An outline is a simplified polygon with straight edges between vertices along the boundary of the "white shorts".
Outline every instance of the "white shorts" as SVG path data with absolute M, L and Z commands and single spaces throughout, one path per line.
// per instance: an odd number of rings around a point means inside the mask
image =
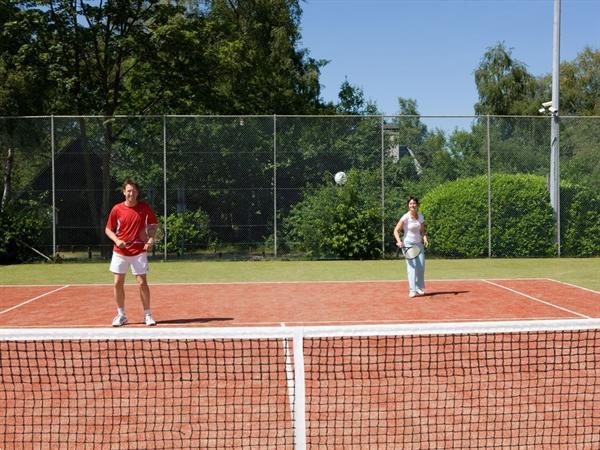
M 131 267 L 131 271 L 133 275 L 145 275 L 149 270 L 148 260 L 146 251 L 134 256 L 126 256 L 113 252 L 109 270 L 113 273 L 118 274 L 126 274 L 129 267 Z

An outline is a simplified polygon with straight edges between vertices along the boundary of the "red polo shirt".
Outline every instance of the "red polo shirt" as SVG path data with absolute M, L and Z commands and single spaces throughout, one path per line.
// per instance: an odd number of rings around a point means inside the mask
M 130 207 L 123 202 L 118 204 L 113 207 L 108 217 L 106 227 L 115 232 L 118 238 L 126 242 L 132 242 L 122 249 L 114 245 L 113 252 L 126 256 L 134 256 L 143 252 L 144 244 L 143 239 L 146 225 L 158 223 L 156 216 L 148 204 L 140 201 L 134 206 Z

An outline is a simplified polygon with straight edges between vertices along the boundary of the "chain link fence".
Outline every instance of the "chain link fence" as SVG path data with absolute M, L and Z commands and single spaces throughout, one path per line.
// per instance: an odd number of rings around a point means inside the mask
M 600 117 L 561 117 L 560 122 L 560 208 L 553 212 L 547 191 L 543 196 L 543 220 L 522 210 L 533 209 L 539 192 L 504 192 L 508 177 L 522 177 L 535 185 L 549 186 L 551 117 L 275 116 L 214 116 L 74 117 L 41 117 L 0 118 L 0 151 L 2 156 L 3 204 L 14 203 L 46 217 L 41 235 L 29 243 L 43 253 L 70 259 L 96 259 L 109 257 L 112 245 L 103 233 L 109 209 L 122 199 L 121 183 L 130 176 L 142 186 L 143 198 L 151 204 L 165 225 L 165 240 L 154 248 L 155 258 L 366 258 L 391 257 L 395 252 L 393 228 L 404 211 L 408 195 L 420 197 L 429 228 L 432 244 L 429 257 L 598 256 L 600 252 Z M 450 201 L 440 214 L 433 206 L 452 185 L 462 182 L 485 187 L 470 194 L 467 188 L 457 188 L 465 209 L 476 208 L 478 218 L 455 226 L 463 236 L 477 235 L 478 245 L 463 243 L 470 251 L 461 252 L 444 243 L 444 226 L 451 220 L 440 216 L 453 209 Z M 518 251 L 510 251 L 511 243 L 519 242 L 519 234 L 536 234 L 535 245 L 519 245 Z M 341 170 L 349 176 L 347 185 L 336 186 L 333 176 Z

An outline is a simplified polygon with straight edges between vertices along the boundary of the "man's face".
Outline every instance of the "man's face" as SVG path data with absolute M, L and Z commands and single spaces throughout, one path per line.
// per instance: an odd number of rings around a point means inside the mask
M 139 193 L 135 186 L 131 185 L 127 184 L 124 189 L 123 193 L 125 197 L 125 200 L 127 204 L 133 204 L 137 203 L 137 198 Z

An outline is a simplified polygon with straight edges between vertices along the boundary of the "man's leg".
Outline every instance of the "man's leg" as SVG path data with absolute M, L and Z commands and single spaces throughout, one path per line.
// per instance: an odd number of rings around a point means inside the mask
M 136 275 L 137 284 L 139 289 L 140 298 L 145 312 L 150 310 L 150 291 L 148 283 L 146 273 L 141 275 Z
M 157 324 L 152 315 L 150 308 L 150 290 L 147 281 L 146 273 L 142 275 L 136 275 L 136 277 L 140 294 L 140 298 L 144 309 L 144 323 L 149 326 L 153 326 Z
M 113 254 L 110 266 L 110 270 L 113 274 L 113 293 L 115 301 L 117 305 L 118 312 L 112 323 L 113 326 L 120 326 L 127 323 L 125 312 L 125 294 L 124 285 L 126 273 L 129 266 L 129 264 L 123 256 L 113 253 Z
M 125 292 L 124 288 L 125 274 L 120 274 L 114 273 L 114 281 L 113 285 L 114 297 L 117 306 L 120 310 L 124 310 L 125 304 Z
M 112 326 L 121 326 L 127 324 L 127 318 L 125 314 L 125 293 L 124 288 L 125 274 L 114 273 L 114 279 L 113 288 L 115 301 L 117 304 L 117 314 L 114 318 L 112 322 Z

